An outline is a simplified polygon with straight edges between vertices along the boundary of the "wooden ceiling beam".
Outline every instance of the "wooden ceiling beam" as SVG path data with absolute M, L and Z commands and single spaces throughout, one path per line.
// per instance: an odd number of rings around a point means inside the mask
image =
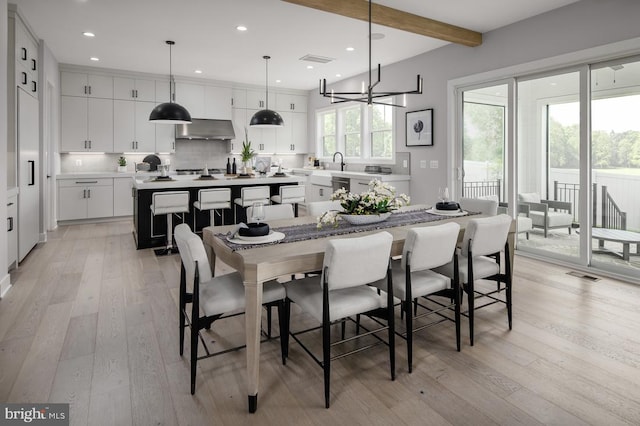
M 482 34 L 478 32 L 431 19 L 381 5 L 372 3 L 372 22 L 381 25 L 425 36 L 443 40 L 472 47 L 479 46 L 482 42 Z M 361 0 L 282 0 L 290 3 L 308 7 L 368 22 L 368 2 Z

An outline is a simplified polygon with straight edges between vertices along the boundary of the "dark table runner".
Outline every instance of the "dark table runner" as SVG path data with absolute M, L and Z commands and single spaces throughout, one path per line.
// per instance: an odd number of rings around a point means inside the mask
M 318 228 L 316 223 L 312 223 L 274 228 L 271 230 L 280 232 L 284 234 L 285 238 L 277 242 L 260 244 L 237 244 L 227 241 L 227 234 L 216 234 L 228 247 L 234 251 L 272 245 L 327 237 L 389 228 L 410 225 L 418 223 L 443 220 L 452 218 L 452 216 L 446 216 L 429 213 L 425 210 L 417 210 L 415 211 L 393 213 L 387 220 L 377 223 L 362 225 L 352 225 L 343 220 L 339 220 L 337 228 L 330 224 L 324 224 L 322 228 Z M 479 213 L 468 212 L 468 215 L 474 215 Z

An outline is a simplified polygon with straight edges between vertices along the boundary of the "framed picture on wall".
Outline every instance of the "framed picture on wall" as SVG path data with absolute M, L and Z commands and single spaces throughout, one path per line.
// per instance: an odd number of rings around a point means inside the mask
M 425 110 L 412 111 L 406 113 L 406 146 L 433 146 L 433 109 L 423 109 Z

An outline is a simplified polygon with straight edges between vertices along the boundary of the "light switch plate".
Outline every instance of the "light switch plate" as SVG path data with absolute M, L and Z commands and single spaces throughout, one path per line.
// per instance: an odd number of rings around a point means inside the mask
M 439 164 L 438 160 L 431 160 L 430 163 L 430 168 L 433 169 L 437 169 L 439 168 Z
M 425 169 L 426 169 L 427 165 L 427 161 L 425 160 L 420 160 L 420 168 Z

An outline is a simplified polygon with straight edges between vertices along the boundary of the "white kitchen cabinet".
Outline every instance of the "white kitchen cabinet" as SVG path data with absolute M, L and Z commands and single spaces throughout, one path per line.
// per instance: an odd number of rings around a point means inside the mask
M 231 140 L 231 144 L 230 149 L 231 153 L 240 153 L 242 147 L 242 143 L 245 139 L 245 126 L 248 131 L 248 121 L 246 115 L 246 109 L 242 108 L 232 108 L 232 120 L 235 136 L 235 138 Z
M 247 105 L 247 90 L 239 88 L 232 88 L 232 108 L 241 108 L 246 109 Z
M 175 102 L 187 109 L 192 118 L 205 118 L 204 97 L 205 99 L 204 86 L 202 85 L 194 84 L 190 83 L 176 82 L 175 95 Z
M 251 119 L 258 110 L 248 109 L 246 111 L 246 124 L 248 131 L 249 138 L 252 148 L 258 153 L 270 154 L 276 152 L 276 129 L 274 128 L 253 127 L 249 125 Z
M 155 80 L 155 101 L 157 104 L 169 102 L 170 98 L 170 94 L 169 81 L 167 80 Z
M 24 90 L 25 92 L 33 97 L 38 98 L 39 89 L 38 72 L 38 45 L 37 40 L 33 38 L 21 19 L 12 19 L 15 26 L 14 36 L 15 44 L 15 68 L 16 85 Z
M 79 151 L 94 152 L 113 152 L 113 99 L 103 99 L 61 96 L 61 128 L 62 132 L 61 147 L 61 152 Z
M 305 189 L 306 194 L 308 194 L 307 202 L 325 201 L 329 201 L 332 193 L 332 187 L 330 186 L 319 185 L 314 183 L 309 183 Z
M 148 120 L 151 110 L 155 107 L 155 103 L 120 100 L 114 100 L 114 152 L 155 152 L 156 144 L 156 125 Z
M 246 108 L 249 109 L 261 110 L 266 108 L 266 90 L 258 91 L 259 90 L 246 89 Z M 272 91 L 270 101 L 270 109 L 275 109 L 275 103 L 274 94 Z
M 276 135 L 277 141 L 276 148 L 276 152 L 280 154 L 295 154 L 308 152 L 307 135 L 307 114 L 283 111 L 279 112 L 283 119 L 285 126 L 276 128 Z
M 175 153 L 175 124 L 154 124 L 155 128 L 156 137 L 155 142 L 155 152 L 160 153 Z
M 114 215 L 113 178 L 89 178 L 87 179 L 67 179 L 58 181 L 58 219 L 62 221 L 67 220 L 74 220 L 96 218 L 111 217 Z
M 74 72 L 64 71 L 60 71 L 61 87 L 61 95 L 68 96 L 75 96 L 96 98 L 113 99 L 113 77 L 109 76 Z
M 294 111 L 300 113 L 307 113 L 307 104 L 308 100 L 307 96 L 301 95 L 281 93 L 277 93 L 275 97 L 275 105 L 270 109 L 275 109 L 279 111 Z
M 153 80 L 119 77 L 113 77 L 113 95 L 114 99 L 125 100 L 133 100 L 151 102 L 156 102 L 155 85 L 155 81 Z
M 204 118 L 232 120 L 232 89 L 226 87 L 208 86 L 204 86 Z
M 18 226 L 17 195 L 12 195 L 7 198 L 7 265 L 8 267 L 17 262 L 18 250 Z
M 125 177 L 121 178 L 113 178 L 113 215 L 117 217 L 120 216 L 129 216 L 133 215 L 133 200 L 132 189 L 134 181 L 132 177 Z

